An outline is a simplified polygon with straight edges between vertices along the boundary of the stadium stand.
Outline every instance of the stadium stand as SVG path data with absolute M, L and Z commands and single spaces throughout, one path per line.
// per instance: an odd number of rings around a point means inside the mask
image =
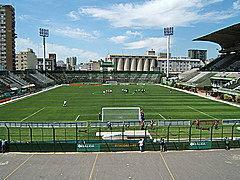
M 55 81 L 37 71 L 33 71 L 33 70 L 25 74 L 25 79 L 34 84 L 40 87 L 45 87 L 50 86 L 56 84 L 53 82 Z
M 27 70 L 29 71 L 15 71 L 11 72 L 7 71 L 0 71 L 0 102 L 8 101 L 12 98 L 20 97 L 33 92 L 40 91 L 41 89 L 55 84 L 54 80 L 51 79 L 37 71 L 31 70 Z
M 90 71 L 68 71 L 64 72 L 60 71 L 56 71 L 54 72 L 50 72 L 46 73 L 47 76 L 52 79 L 58 84 L 79 83 L 83 82 L 83 83 L 87 82 L 104 83 L 108 81 L 116 81 L 119 83 L 159 83 L 161 79 L 162 75 L 161 73 L 157 72 L 126 72 L 116 71 L 110 72 Z
M 236 85 L 237 87 L 236 83 L 238 83 L 238 79 L 240 78 L 240 73 L 236 72 L 219 72 L 217 73 L 213 76 L 211 78 L 212 87 L 217 88 L 221 87 L 225 88 L 229 88 L 231 89 L 235 87 Z
M 177 84 L 181 86 L 190 87 L 196 87 L 200 88 L 209 87 L 211 86 L 211 83 L 210 78 L 216 74 L 215 72 L 207 72 L 195 71 L 193 72 L 187 76 L 187 79 L 186 77 L 180 80 Z
M 233 72 L 237 70 L 238 72 L 239 68 L 238 66 L 237 66 L 240 60 L 240 55 L 238 54 L 231 54 L 227 55 L 223 55 L 219 57 L 210 63 L 206 66 L 202 68 L 202 70 L 206 71 L 224 71 Z
M 200 89 L 205 89 L 205 86 L 207 92 L 212 91 L 221 93 L 217 95 L 227 94 L 228 90 L 230 95 L 234 91 L 238 91 L 239 85 L 240 87 L 239 81 L 240 75 L 239 70 L 240 72 L 240 23 L 233 25 L 204 36 L 194 39 L 194 41 L 208 41 L 216 43 L 221 46 L 221 50 L 219 51 L 220 55 L 214 60 L 205 66 L 198 70 L 193 69 L 184 73 L 179 76 L 179 81 L 176 83 L 182 88 L 188 89 L 188 87 L 196 87 Z
M 219 52 L 221 53 L 220 56 L 210 63 L 201 69 L 203 71 L 217 71 L 219 72 L 223 71 L 228 72 L 236 72 L 240 70 L 240 62 L 239 64 L 240 58 L 240 33 L 239 35 L 240 27 L 240 23 L 233 25 L 204 36 L 193 40 L 196 41 L 208 41 L 216 43 L 220 45 L 222 49 Z

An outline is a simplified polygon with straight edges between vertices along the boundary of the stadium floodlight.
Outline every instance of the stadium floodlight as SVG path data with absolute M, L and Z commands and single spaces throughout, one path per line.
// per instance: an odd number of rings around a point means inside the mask
M 168 37 L 167 38 L 167 78 L 169 78 L 169 60 L 170 46 L 170 36 L 173 35 L 174 29 L 173 27 L 167 27 L 165 28 L 164 29 L 164 36 Z
M 46 62 L 45 64 L 46 53 L 45 38 L 48 37 L 49 37 L 49 30 L 48 29 L 40 28 L 39 29 L 39 34 L 42 38 L 43 36 L 43 71 L 47 70 L 46 69 Z

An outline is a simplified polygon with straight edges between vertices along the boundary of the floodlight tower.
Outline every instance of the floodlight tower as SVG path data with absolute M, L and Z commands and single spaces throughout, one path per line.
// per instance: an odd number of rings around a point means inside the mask
M 45 38 L 48 37 L 49 37 L 49 30 L 48 29 L 40 28 L 39 29 L 39 34 L 42 38 L 43 36 L 43 71 L 47 70 L 46 69 L 45 63 L 46 53 Z
M 169 58 L 170 48 L 170 36 L 174 34 L 173 33 L 174 28 L 172 27 L 168 27 L 164 28 L 164 36 L 168 37 L 167 38 L 167 78 L 169 78 L 169 60 L 170 56 Z

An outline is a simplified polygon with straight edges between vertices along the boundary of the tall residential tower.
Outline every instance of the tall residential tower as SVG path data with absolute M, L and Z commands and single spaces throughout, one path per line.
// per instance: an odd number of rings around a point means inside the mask
M 15 12 L 14 8 L 10 5 L 0 5 L 0 70 L 15 70 L 15 36 L 16 38 L 15 29 Z

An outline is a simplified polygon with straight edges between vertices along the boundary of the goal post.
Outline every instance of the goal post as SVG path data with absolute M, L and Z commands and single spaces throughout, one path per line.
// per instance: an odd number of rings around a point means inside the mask
M 140 119 L 140 107 L 103 107 L 102 110 L 102 120 L 103 122 L 114 121 L 139 121 Z

